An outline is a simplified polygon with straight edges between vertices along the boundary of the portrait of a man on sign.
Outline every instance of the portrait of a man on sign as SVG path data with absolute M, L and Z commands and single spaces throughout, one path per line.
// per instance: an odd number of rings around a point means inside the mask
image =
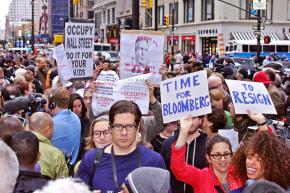
M 132 68 L 131 72 L 134 73 L 141 73 L 145 74 L 150 73 L 150 61 L 149 56 L 150 58 L 149 51 L 149 43 L 148 39 L 140 37 L 136 39 L 135 46 L 135 63 L 133 64 L 137 64 Z
M 120 54 L 121 58 L 120 71 L 120 78 L 123 79 L 140 75 L 144 74 L 153 73 L 149 81 L 154 84 L 159 84 L 161 78 L 159 72 L 160 64 L 162 64 L 163 60 L 164 45 L 164 41 L 165 37 L 163 33 L 154 34 L 153 32 L 142 33 L 135 31 L 130 31 L 124 32 L 124 30 L 121 34 L 121 45 Z

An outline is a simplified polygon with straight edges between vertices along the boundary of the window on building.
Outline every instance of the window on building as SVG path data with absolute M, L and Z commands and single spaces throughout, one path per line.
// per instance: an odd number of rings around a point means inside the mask
M 112 23 L 115 23 L 115 18 L 116 20 L 115 15 L 115 8 L 112 8 Z
M 163 22 L 164 14 L 164 6 L 159 6 L 158 8 L 157 15 L 157 19 L 158 17 L 157 21 L 158 23 L 156 24 L 160 25 L 164 25 L 164 20 Z
M 272 12 L 273 4 L 273 0 L 267 0 L 267 9 L 265 10 L 261 10 L 261 16 L 264 17 L 268 19 L 272 19 Z M 248 10 L 252 13 L 254 14 L 258 14 L 258 11 L 253 9 L 253 0 L 240 0 L 240 5 L 243 9 L 247 9 Z M 241 19 L 257 19 L 257 17 L 256 16 L 251 14 L 244 11 L 240 11 Z
M 110 24 L 111 23 L 110 18 L 111 14 L 110 16 L 110 9 L 108 9 L 107 12 L 107 24 Z
M 193 22 L 194 20 L 194 0 L 184 0 L 184 23 Z
M 146 9 L 145 14 L 145 23 L 146 27 L 152 27 L 152 9 Z
M 94 11 L 88 11 L 88 19 L 94 19 Z
M 103 24 L 107 23 L 106 22 L 106 11 L 104 9 L 103 14 Z
M 95 28 L 100 28 L 101 22 L 102 24 L 101 17 L 101 12 L 97 12 L 96 14 L 95 12 Z
M 178 24 L 178 3 L 174 3 L 174 6 L 173 3 L 172 3 L 170 4 L 169 5 L 169 24 L 172 25 L 172 16 L 174 12 L 174 24 Z
M 214 20 L 214 0 L 202 0 L 202 19 L 203 21 L 210 20 Z

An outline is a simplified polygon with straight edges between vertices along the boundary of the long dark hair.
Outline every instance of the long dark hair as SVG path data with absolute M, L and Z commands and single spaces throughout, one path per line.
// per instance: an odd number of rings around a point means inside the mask
M 79 117 L 80 117 L 81 120 L 83 120 L 87 119 L 86 114 L 87 110 L 85 106 L 85 104 L 82 98 L 79 94 L 75 93 L 71 94 L 69 102 L 69 109 L 73 111 L 73 104 L 75 100 L 80 100 L 82 105 L 82 109 Z

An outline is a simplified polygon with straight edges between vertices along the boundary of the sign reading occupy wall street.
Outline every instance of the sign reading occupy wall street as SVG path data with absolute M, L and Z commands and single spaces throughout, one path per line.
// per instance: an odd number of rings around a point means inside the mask
M 71 78 L 76 79 L 92 78 L 93 73 L 93 61 L 94 41 L 94 37 L 95 29 L 93 23 L 83 23 L 65 22 L 65 44 L 66 56 L 70 63 L 72 74 Z
M 174 78 L 169 79 L 161 82 L 160 85 L 162 108 L 163 121 L 166 123 L 179 120 L 182 118 L 186 117 L 190 114 L 194 117 L 206 114 L 211 113 L 211 106 L 208 87 L 207 76 L 205 71 L 200 71 L 188 74 Z
M 246 110 L 250 110 L 254 113 L 273 114 L 277 114 L 277 113 L 271 98 L 264 84 L 263 83 L 255 82 L 251 82 L 232 80 L 226 80 L 226 83 L 228 86 L 236 114 L 248 114 Z
M 152 73 L 152 76 L 150 78 L 150 82 L 158 86 L 161 80 L 161 75 L 159 74 L 159 70 L 160 66 L 163 62 L 165 36 L 164 32 L 160 32 L 130 31 L 122 31 L 121 36 L 120 55 L 121 59 L 120 70 L 120 78 L 123 79 L 144 74 Z
M 109 111 L 110 107 L 115 103 L 115 91 L 117 83 L 119 79 L 118 74 L 114 71 L 110 70 L 108 71 L 101 71 L 101 72 L 97 78 L 96 83 L 96 91 L 93 95 L 92 100 L 92 109 L 93 113 L 95 116 L 100 113 L 102 112 Z
M 151 72 L 150 74 L 146 74 L 133 77 L 120 80 L 118 82 L 116 89 L 116 100 L 127 100 L 135 102 L 139 107 L 143 115 L 148 114 L 149 106 L 149 90 L 147 86 L 145 81 L 149 79 L 151 75 Z

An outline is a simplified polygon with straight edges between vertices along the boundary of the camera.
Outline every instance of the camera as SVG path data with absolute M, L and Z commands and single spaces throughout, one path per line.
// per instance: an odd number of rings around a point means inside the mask
M 44 109 L 46 102 L 47 104 L 47 101 L 41 94 L 35 93 L 33 94 L 32 94 L 28 96 L 29 100 L 28 105 L 28 109 L 27 113 L 30 115 L 36 112 L 45 112 L 45 107 Z

